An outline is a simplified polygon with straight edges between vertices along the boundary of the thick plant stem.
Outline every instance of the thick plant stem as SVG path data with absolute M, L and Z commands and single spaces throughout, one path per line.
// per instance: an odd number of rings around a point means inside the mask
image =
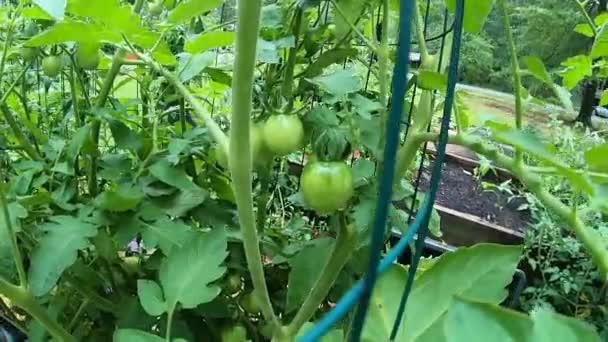
M 515 122 L 517 130 L 522 128 L 523 115 L 522 98 L 521 89 L 522 91 L 521 75 L 516 48 L 511 27 L 509 16 L 506 6 L 506 0 L 497 0 L 497 7 L 503 19 L 503 23 L 508 46 L 511 58 L 511 67 L 513 75 L 513 81 L 515 96 Z M 521 163 L 523 154 L 521 150 L 516 149 L 516 162 Z
M 421 137 L 419 133 L 412 130 L 408 135 L 402 147 L 398 150 L 397 155 L 395 175 L 395 184 L 399 183 L 415 159 L 417 153 L 420 148 L 420 145 L 425 141 Z
M 262 314 L 274 327 L 280 333 L 280 324 L 273 310 L 265 280 L 254 213 L 252 191 L 252 165 L 250 144 L 253 77 L 254 77 L 257 42 L 260 27 L 261 7 L 261 0 L 239 0 L 237 4 L 237 26 L 234 71 L 232 86 L 232 96 L 234 100 L 232 106 L 229 162 L 236 202 L 239 222 L 241 227 L 246 257 L 254 288 L 254 294 L 260 303 Z
M 294 47 L 290 48 L 288 59 L 286 65 L 282 87 L 281 91 L 283 98 L 287 101 L 287 105 L 284 112 L 290 112 L 293 108 L 294 99 L 293 98 L 293 85 L 294 71 L 297 57 L 299 42 L 299 37 L 302 24 L 303 11 L 300 6 L 296 6 L 294 17 L 294 26 L 292 31 L 295 41 Z
M 7 201 L 4 191 L 0 185 L 0 199 L 4 220 L 5 226 L 10 239 L 12 252 L 15 265 L 17 270 L 20 286 L 26 288 L 28 287 L 27 280 L 27 275 L 23 263 L 23 259 L 18 244 L 16 233 L 13 228 Z
M 269 191 L 270 181 L 272 166 L 271 162 L 259 168 L 258 176 L 260 183 L 260 194 L 258 195 L 257 206 L 257 220 L 256 218 L 258 232 L 262 232 L 264 230 L 266 219 L 266 207 L 269 200 Z
M 56 321 L 50 317 L 46 311 L 25 288 L 16 286 L 7 282 L 7 281 L 0 277 L 0 293 L 10 299 L 12 304 L 24 310 L 40 323 L 49 333 L 52 336 L 59 341 L 66 342 L 74 342 L 77 340 L 71 335 Z
M 95 104 L 95 109 L 98 110 L 102 108 L 105 104 L 112 88 L 113 88 L 114 81 L 119 72 L 122 65 L 122 58 L 124 54 L 124 51 L 120 50 L 114 55 L 112 64 L 105 78 Z M 90 164 L 88 185 L 90 196 L 96 196 L 98 192 L 97 175 L 97 157 L 92 155 Z M 92 132 L 91 132 L 94 145 L 95 145 L 98 150 L 100 128 L 101 126 L 101 121 L 97 119 L 93 121 L 91 128 Z
M 337 279 L 342 269 L 350 259 L 356 239 L 356 234 L 352 226 L 349 226 L 341 216 L 339 227 L 338 234 L 331 254 L 321 272 L 319 277 L 293 320 L 287 328 L 288 335 L 292 336 L 298 333 L 303 324 L 307 322 L 314 314 L 318 309 L 319 306 L 326 297 Z
M 421 61 L 426 61 L 429 57 L 428 50 L 427 50 L 425 37 L 424 32 L 424 22 L 420 8 L 419 0 L 414 0 L 416 1 L 415 6 L 416 12 L 414 16 L 416 23 L 416 31 L 419 47 Z

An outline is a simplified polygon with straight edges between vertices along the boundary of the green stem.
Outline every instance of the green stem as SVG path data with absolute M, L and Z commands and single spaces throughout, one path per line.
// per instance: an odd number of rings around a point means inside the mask
M 290 112 L 293 108 L 294 99 L 293 98 L 293 85 L 294 71 L 297 58 L 299 38 L 302 23 L 303 11 L 300 6 L 296 6 L 294 17 L 294 26 L 292 32 L 295 39 L 294 47 L 290 48 L 288 60 L 287 60 L 282 88 L 282 95 L 285 100 L 287 100 L 287 105 L 284 112 Z
M 11 284 L 4 279 L 0 277 L 0 293 L 10 299 L 12 304 L 24 310 L 41 324 L 49 333 L 52 336 L 59 341 L 66 342 L 74 342 L 77 340 L 71 335 L 56 321 L 50 317 L 47 312 L 32 296 L 24 287 L 21 287 Z
M 292 336 L 298 333 L 303 324 L 307 322 L 314 314 L 318 309 L 319 306 L 327 296 L 333 285 L 337 279 L 342 269 L 350 259 L 356 238 L 355 230 L 345 222 L 342 214 L 340 213 L 338 234 L 333 249 L 316 282 L 293 320 L 289 325 L 287 329 L 288 336 Z
M 114 81 L 120 71 L 124 54 L 124 50 L 118 50 L 115 54 L 110 68 L 105 78 L 95 104 L 95 111 L 103 108 L 113 87 Z M 89 173 L 89 192 L 91 196 L 96 196 L 98 192 L 97 175 L 97 156 L 93 155 L 91 158 Z M 99 148 L 99 137 L 101 122 L 99 119 L 95 119 L 92 124 L 91 128 L 92 132 L 92 138 L 97 151 Z
M 5 39 L 2 55 L 0 62 L 0 86 L 2 83 L 7 54 L 11 43 L 16 13 L 13 13 L 12 19 L 8 25 L 6 40 Z
M 146 2 L 143 0 L 135 0 L 134 6 L 133 7 L 133 11 L 135 14 L 139 14 L 140 13 L 144 3 Z
M 378 54 L 378 47 L 372 42 L 351 22 L 346 14 L 342 9 L 336 2 L 335 0 L 330 0 L 336 11 L 350 27 L 351 29 L 364 43 L 372 52 Z
M 69 79 L 70 89 L 72 100 L 72 105 L 74 114 L 76 129 L 80 128 L 82 124 L 80 115 L 78 99 L 78 94 L 76 90 L 75 79 L 74 64 L 72 64 L 70 68 L 70 75 Z
M 20 286 L 26 288 L 28 287 L 27 276 L 23 263 L 23 258 L 22 258 L 17 239 L 16 233 L 13 228 L 11 220 L 10 213 L 8 207 L 8 202 L 6 196 L 2 187 L 0 185 L 0 204 L 2 207 L 5 224 L 8 235 L 11 241 L 11 246 L 14 262 L 17 270 L 19 281 Z
M 594 36 L 597 35 L 598 28 L 597 27 L 594 21 L 590 16 L 586 9 L 585 8 L 585 4 L 578 0 L 573 0 L 577 6 L 577 7 L 581 13 L 585 18 L 588 24 L 591 28 Z
M 406 173 L 409 168 L 415 159 L 417 153 L 420 148 L 420 146 L 424 141 L 418 132 L 411 131 L 408 135 L 402 147 L 398 150 L 396 164 L 396 175 L 395 179 L 396 185 Z
M 280 329 L 280 324 L 273 310 L 265 280 L 254 213 L 252 194 L 252 165 L 250 145 L 252 98 L 252 92 L 258 35 L 260 26 L 261 8 L 261 0 L 238 0 L 237 5 L 237 26 L 234 69 L 232 87 L 232 95 L 235 100 L 232 106 L 229 161 L 237 207 L 238 217 L 242 232 L 244 246 L 247 262 L 254 288 L 254 292 L 260 303 L 263 315 L 276 329 Z
M 509 14 L 506 5 L 506 0 L 497 0 L 497 7 L 503 19 L 504 28 L 511 59 L 511 65 L 513 76 L 515 99 L 515 121 L 517 130 L 522 128 L 523 115 L 522 98 L 521 90 L 522 90 L 521 76 L 517 53 L 510 22 Z M 521 163 L 523 155 L 522 151 L 520 149 L 516 149 L 516 162 Z
M 270 163 L 259 168 L 258 174 L 258 178 L 260 182 L 260 193 L 257 199 L 257 227 L 259 233 L 263 232 L 265 226 L 267 210 L 266 209 L 269 199 L 269 191 L 270 181 L 272 166 L 271 161 Z
M 228 149 L 228 138 L 217 123 L 213 120 L 210 114 L 201 103 L 177 77 L 177 76 L 147 56 L 139 53 L 133 48 L 133 52 L 142 60 L 156 71 L 163 75 L 181 94 L 190 105 L 194 111 L 193 113 L 196 115 L 198 120 L 205 123 L 211 135 L 216 141 L 221 146 L 226 150 Z
M 426 39 L 424 33 L 424 22 L 422 14 L 420 10 L 419 1 L 420 0 L 416 0 L 415 7 L 416 12 L 414 17 L 416 22 L 416 30 L 418 41 L 421 61 L 426 61 L 429 57 L 429 56 L 426 44 Z
M 68 331 L 72 331 L 77 323 L 80 317 L 89 303 L 89 300 L 85 298 L 77 310 L 72 319 L 68 325 L 67 329 Z
M 171 337 L 172 325 L 174 313 L 174 308 L 168 312 L 167 322 L 166 327 L 166 337 L 165 335 L 166 342 L 171 342 Z
M 11 129 L 20 146 L 27 154 L 31 159 L 38 161 L 43 160 L 34 147 L 26 137 L 21 130 L 20 126 L 17 122 L 10 109 L 5 103 L 0 103 L 0 110 Z
M 378 58 L 379 74 L 378 80 L 379 84 L 379 100 L 382 107 L 381 114 L 379 146 L 381 150 L 385 140 L 385 129 L 388 112 L 388 96 L 389 92 L 388 87 L 388 83 L 390 78 L 388 75 L 389 43 L 388 31 L 390 14 L 389 13 L 389 0 L 383 0 L 382 28 L 380 45 Z M 378 164 L 382 164 L 382 161 L 378 159 Z M 378 158 L 382 160 L 382 155 Z

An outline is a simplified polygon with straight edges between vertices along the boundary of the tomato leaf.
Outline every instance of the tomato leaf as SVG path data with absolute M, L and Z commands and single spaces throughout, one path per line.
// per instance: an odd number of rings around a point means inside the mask
M 62 20 L 64 17 L 66 5 L 66 0 L 33 0 L 32 2 L 37 5 L 43 10 L 56 20 Z
M 158 336 L 140 330 L 132 329 L 119 329 L 114 332 L 113 338 L 113 342 L 163 342 L 166 340 Z
M 117 43 L 121 41 L 122 39 L 119 34 L 107 31 L 102 27 L 94 23 L 90 23 L 68 19 L 56 24 L 44 31 L 26 41 L 23 45 L 34 47 L 57 44 L 65 42 L 78 42 L 103 41 Z
M 602 145 L 596 146 L 586 151 L 584 155 L 585 159 L 591 170 L 599 172 L 608 172 L 608 144 L 604 144 Z
M 548 85 L 554 84 L 551 76 L 546 69 L 544 64 L 541 59 L 535 56 L 525 56 L 523 58 L 525 65 L 526 63 L 527 71 L 533 76 L 537 79 Z
M 187 225 L 180 221 L 174 221 L 166 217 L 164 217 L 150 224 L 146 223 L 143 224 L 143 239 L 148 247 L 159 246 L 164 255 L 169 255 L 176 248 L 182 248 L 188 240 L 192 239 L 194 235 L 193 230 Z
M 90 245 L 89 238 L 94 237 L 97 233 L 97 228 L 92 224 L 70 216 L 56 216 L 51 218 L 51 222 L 42 225 L 40 229 L 45 233 L 41 239 L 39 244 L 32 254 L 31 265 L 29 272 L 30 289 L 35 296 L 42 296 L 48 293 L 55 285 L 63 272 L 76 261 L 77 255 L 77 251 L 85 248 Z
M 429 90 L 436 90 L 445 91 L 447 84 L 447 75 L 433 71 L 425 70 L 421 70 L 418 75 L 418 84 L 422 89 Z
M 494 4 L 494 0 L 477 0 L 475 1 L 465 1 L 464 8 L 464 31 L 471 33 L 479 33 L 484 25 L 486 19 L 490 13 Z M 446 0 L 446 4 L 449 11 L 454 12 L 456 8 L 456 0 Z
M 189 309 L 193 308 L 200 304 L 210 302 L 220 293 L 220 287 L 210 284 L 225 274 L 226 268 L 221 265 L 228 254 L 226 233 L 224 229 L 215 229 L 207 233 L 199 235 L 191 240 L 182 248 L 173 250 L 170 256 L 162 261 L 159 274 L 167 305 L 167 312 L 173 312 L 179 302 L 183 307 Z
M 141 137 L 135 132 L 120 120 L 110 119 L 109 124 L 110 130 L 118 148 L 132 151 L 136 151 L 143 147 L 143 141 Z
M 191 180 L 183 169 L 171 166 L 171 164 L 166 160 L 160 160 L 154 164 L 148 169 L 151 174 L 162 182 L 172 186 L 178 189 L 186 191 L 192 190 L 197 191 L 202 189 L 200 188 Z
M 187 21 L 193 18 L 201 15 L 208 11 L 212 10 L 221 5 L 223 1 L 221 0 L 187 0 L 182 2 L 173 9 L 169 14 L 167 19 L 169 23 L 175 24 L 179 24 Z
M 331 65 L 342 62 L 348 58 L 356 56 L 358 54 L 358 50 L 354 48 L 339 48 L 326 51 L 319 56 L 316 60 L 307 67 L 304 73 L 307 77 L 314 77 L 322 74 L 324 69 Z
M 168 196 L 158 197 L 153 199 L 152 203 L 165 212 L 167 215 L 175 217 L 180 217 L 190 210 L 198 206 L 206 200 L 208 193 L 201 189 L 196 190 L 179 191 L 176 193 Z
M 360 78 L 356 72 L 352 69 L 341 69 L 329 74 L 325 74 L 308 80 L 319 87 L 324 91 L 333 95 L 339 98 L 358 91 L 362 89 L 362 83 Z
M 574 32 L 576 32 L 586 37 L 591 38 L 594 36 L 594 32 L 592 27 L 587 23 L 583 23 L 585 24 L 577 24 L 574 29 Z
M 204 53 L 192 55 L 187 53 L 182 53 L 178 55 L 179 61 L 177 73 L 179 77 L 182 82 L 186 82 L 199 75 L 204 69 L 212 64 L 214 60 L 213 54 L 208 52 Z
M 335 240 L 328 238 L 322 239 L 314 240 L 314 243 L 299 251 L 298 254 L 289 260 L 291 268 L 289 275 L 287 290 L 287 299 L 286 310 L 290 312 L 300 307 L 303 302 L 315 283 L 321 272 L 322 268 L 330 254 Z
M 16 271 L 10 243 L 12 237 L 9 234 L 8 228 L 6 224 L 6 219 L 4 216 L 4 210 L 0 210 L 0 276 L 3 276 L 8 279 L 13 279 Z M 10 221 L 13 232 L 17 232 L 21 231 L 20 219 L 26 218 L 28 214 L 27 210 L 17 202 L 11 202 L 7 204 Z
M 499 303 L 507 297 L 505 287 L 512 281 L 512 277 L 521 255 L 521 247 L 481 244 L 468 248 L 462 248 L 442 256 L 436 262 L 433 267 L 421 274 L 415 283 L 407 305 L 402 328 L 395 340 L 402 342 L 436 340 L 428 337 L 441 335 L 443 322 L 446 314 L 454 302 L 454 296 L 463 296 L 479 301 L 494 303 Z M 408 272 L 401 266 L 395 265 L 380 278 L 374 290 L 367 319 L 363 333 L 363 340 L 375 341 L 388 339 L 399 304 L 399 299 L 403 291 L 403 282 Z
M 162 290 L 158 284 L 154 281 L 145 279 L 139 279 L 137 282 L 137 291 L 140 302 L 142 306 L 147 313 L 152 316 L 158 316 L 165 312 L 166 308 L 166 305 L 164 301 Z
M 283 26 L 283 11 L 281 7 L 276 4 L 270 4 L 262 7 L 261 20 L 261 24 L 260 22 L 262 28 L 279 28 Z
M 134 209 L 144 199 L 144 195 L 141 189 L 127 185 L 122 185 L 113 190 L 107 190 L 102 193 L 96 198 L 95 203 L 98 208 L 109 211 L 118 212 L 122 212 Z
M 581 321 L 568 317 L 559 315 L 551 312 L 546 309 L 538 309 L 528 316 L 516 311 L 505 309 L 494 304 L 481 303 L 461 298 L 456 298 L 446 317 L 444 326 L 445 338 L 447 342 L 465 341 L 478 342 L 487 341 L 487 336 L 492 336 L 493 340 L 501 341 L 524 342 L 589 342 L 600 341 L 599 337 L 592 327 Z
M 571 90 L 577 86 L 579 82 L 586 78 L 592 75 L 592 61 L 590 57 L 586 55 L 580 55 L 569 58 L 562 63 L 563 66 L 567 67 L 563 73 L 563 82 L 565 87 L 569 90 Z
M 186 41 L 184 49 L 187 52 L 193 54 L 199 54 L 207 51 L 213 49 L 226 46 L 233 45 L 235 37 L 235 32 L 221 31 L 214 31 L 212 32 L 206 32 L 196 36 L 193 38 Z
M 358 159 L 353 162 L 352 166 L 353 180 L 353 184 L 355 188 L 368 184 L 373 178 L 375 171 L 375 165 L 372 161 L 365 159 Z

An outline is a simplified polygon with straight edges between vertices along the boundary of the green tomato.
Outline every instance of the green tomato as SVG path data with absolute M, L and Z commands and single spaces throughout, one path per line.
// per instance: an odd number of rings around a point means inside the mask
M 35 60 L 38 56 L 39 52 L 38 48 L 30 47 L 22 47 L 20 50 L 20 54 L 22 59 L 27 62 L 31 62 Z
M 268 118 L 265 123 L 263 129 L 263 133 L 264 141 L 270 152 L 277 154 L 275 155 L 283 156 L 294 152 L 301 148 L 304 137 L 304 129 L 301 120 L 295 115 L 274 115 Z
M 261 310 L 259 302 L 257 298 L 251 292 L 249 293 L 244 295 L 241 299 L 240 304 L 244 310 L 250 314 L 255 315 L 260 314 Z
M 140 259 L 138 256 L 127 256 L 129 257 L 124 257 L 122 260 L 122 265 L 124 270 L 130 275 L 137 274 L 141 270 Z
M 75 55 L 76 63 L 82 68 L 86 70 L 94 70 L 98 67 L 100 60 L 100 53 L 98 47 L 96 46 L 81 45 L 77 50 Z
M 155 16 L 159 16 L 162 12 L 164 8 L 162 1 L 156 1 L 150 5 L 149 10 L 150 15 Z
M 44 74 L 48 76 L 49 77 L 55 77 L 60 73 L 62 68 L 63 68 L 63 62 L 60 56 L 46 56 L 42 61 L 42 67 Z
M 329 214 L 337 210 L 344 208 L 353 194 L 353 179 L 351 169 L 343 162 L 323 162 L 318 161 L 314 162 L 309 162 L 304 169 L 301 178 L 301 187 L 305 203 L 312 209 L 321 214 Z
M 247 341 L 247 331 L 244 326 L 240 324 L 236 324 L 227 328 L 222 331 L 221 336 L 221 342 L 243 342 Z
M 242 286 L 242 280 L 239 274 L 234 273 L 229 275 L 228 275 L 223 284 L 223 288 L 225 292 L 226 293 L 231 295 L 241 290 Z

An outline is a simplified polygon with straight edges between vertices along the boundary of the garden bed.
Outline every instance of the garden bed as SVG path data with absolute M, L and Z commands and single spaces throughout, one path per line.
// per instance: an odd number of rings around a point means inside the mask
M 473 170 L 478 166 L 478 162 L 469 156 L 462 156 L 467 151 L 452 151 L 447 152 L 441 180 L 436 199 L 435 207 L 442 219 L 441 227 L 444 234 L 443 239 L 446 243 L 455 246 L 471 245 L 482 242 L 492 242 L 506 244 L 519 244 L 523 242 L 523 232 L 526 228 L 530 219 L 529 213 L 525 210 L 525 200 L 519 197 L 514 197 L 496 190 L 485 189 L 479 180 L 474 177 Z M 506 170 L 498 169 L 496 174 L 489 173 L 483 177 L 483 182 L 498 184 L 511 178 Z M 425 168 L 422 174 L 420 188 L 424 191 L 428 190 L 430 178 L 430 168 Z M 431 148 L 427 150 L 431 156 L 435 151 Z

